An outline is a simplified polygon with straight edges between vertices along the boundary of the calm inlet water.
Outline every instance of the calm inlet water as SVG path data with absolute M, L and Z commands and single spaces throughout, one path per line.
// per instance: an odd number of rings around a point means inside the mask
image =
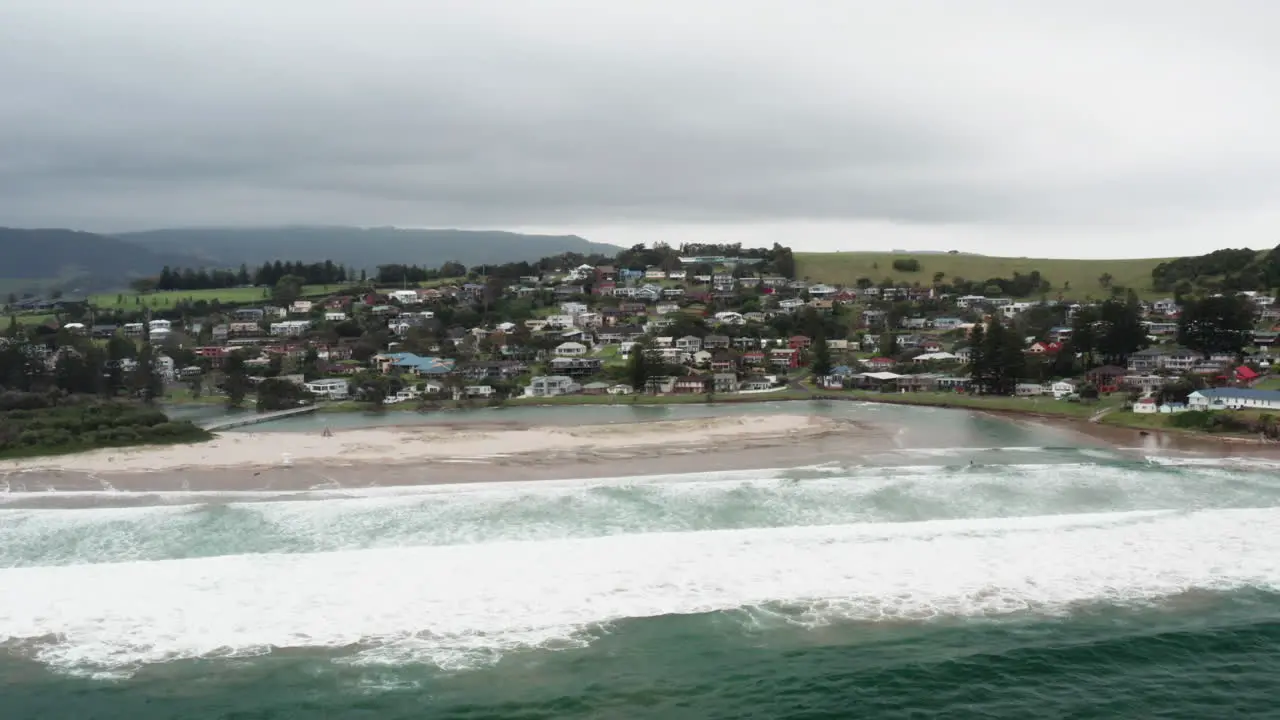
M 623 478 L 323 491 L 266 499 L 254 495 L 161 493 L 112 498 L 110 507 L 34 507 L 15 492 L 0 500 L 0 718 L 699 718 L 1118 717 L 1207 718 L 1276 717 L 1280 687 L 1280 467 L 1260 461 L 1162 457 L 1046 443 L 1045 431 L 986 420 L 965 425 L 962 444 L 885 449 L 873 462 Z

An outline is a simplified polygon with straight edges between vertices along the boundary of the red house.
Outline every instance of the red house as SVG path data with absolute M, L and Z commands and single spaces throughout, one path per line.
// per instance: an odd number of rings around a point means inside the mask
M 864 361 L 864 365 L 873 370 L 878 371 L 890 369 L 896 365 L 896 363 L 893 359 L 885 357 L 878 357 Z
M 800 350 L 809 348 L 811 344 L 811 340 L 809 337 L 800 335 L 789 337 L 788 348 Z
M 1061 351 L 1062 347 L 1061 343 L 1055 342 L 1045 342 L 1039 341 L 1034 343 L 1025 351 L 1032 354 L 1056 354 Z
M 793 348 L 778 348 L 770 351 L 770 364 L 775 367 L 792 369 L 800 367 L 800 350 Z
M 1234 376 L 1236 381 L 1243 384 L 1251 383 L 1259 378 L 1259 374 L 1248 367 L 1243 365 L 1236 368 L 1234 372 Z

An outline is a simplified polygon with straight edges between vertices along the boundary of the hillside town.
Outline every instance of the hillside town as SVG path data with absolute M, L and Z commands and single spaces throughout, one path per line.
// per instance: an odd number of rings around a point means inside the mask
M 813 391 L 941 392 L 1049 397 L 1067 402 L 1119 392 L 1131 394 L 1134 413 L 1176 413 L 1187 409 L 1280 408 L 1280 392 L 1268 376 L 1275 363 L 1280 311 L 1274 297 L 1257 291 L 1217 295 L 1245 307 L 1247 318 L 1233 337 L 1205 337 L 1187 324 L 1188 299 L 1139 300 L 1132 294 L 1087 303 L 956 292 L 937 277 L 934 283 L 829 285 L 792 277 L 776 269 L 778 257 L 721 255 L 665 257 L 661 265 L 635 266 L 599 258 L 508 278 L 459 267 L 452 276 L 410 282 L 403 266 L 304 297 L 303 284 L 287 274 L 264 290 L 267 302 L 140 302 L 129 312 L 74 307 L 24 332 L 14 320 L 3 343 L 42 365 L 55 378 L 70 358 L 85 360 L 86 348 L 101 348 L 100 361 L 125 392 L 143 360 L 170 394 L 226 394 L 229 374 L 243 374 L 250 389 L 268 379 L 288 380 L 304 400 L 400 405 L 439 402 L 543 402 L 580 396 L 723 396 L 771 393 L 798 387 Z M 8 311 L 57 308 L 61 304 L 38 300 Z M 1198 338 L 1197 348 L 1179 344 L 1179 338 Z M 138 357 L 143 345 L 154 349 L 146 359 Z

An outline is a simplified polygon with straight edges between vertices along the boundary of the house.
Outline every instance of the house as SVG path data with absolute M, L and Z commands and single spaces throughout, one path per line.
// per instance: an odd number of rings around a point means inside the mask
M 269 329 L 271 335 L 281 337 L 298 337 L 305 333 L 311 326 L 311 322 L 307 320 L 299 320 L 297 321 L 287 321 L 271 323 Z
M 324 379 L 304 383 L 304 387 L 318 398 L 332 400 L 345 400 L 349 395 L 349 381 L 345 379 Z
M 264 310 L 257 308 L 241 308 L 235 310 L 233 314 L 234 319 L 241 322 L 251 322 L 256 323 L 264 320 Z
M 847 352 L 850 348 L 848 339 L 827 339 L 826 343 L 828 350 L 839 352 Z
M 1280 410 L 1280 391 L 1272 390 L 1260 390 L 1245 388 L 1212 388 L 1192 392 L 1188 398 L 1188 405 L 1193 410 L 1257 409 L 1270 410 Z
M 567 376 L 535 376 L 531 380 L 524 393 L 526 397 L 551 397 L 578 392 L 582 388 L 573 379 Z
M 1259 378 L 1259 374 L 1247 366 L 1241 365 L 1234 370 L 1234 378 L 1238 383 L 1247 384 L 1254 382 Z
M 780 368 L 791 369 L 800 367 L 800 350 L 793 348 L 776 348 L 770 350 L 769 357 L 769 361 L 772 366 L 776 368 Z
M 728 372 L 717 372 L 712 375 L 711 381 L 715 392 L 720 393 L 727 393 L 736 392 L 739 387 L 738 379 L 736 373 Z
M 1055 342 L 1047 342 L 1039 341 L 1032 344 L 1025 352 L 1036 355 L 1047 355 L 1056 354 L 1061 351 L 1062 347 L 1061 343 Z
M 796 335 L 788 338 L 788 347 L 792 349 L 802 350 L 810 347 L 812 341 L 809 337 L 802 335 Z
M 863 365 L 874 371 L 884 371 L 893 367 L 897 364 L 893 359 L 885 357 L 877 357 L 863 361 Z
M 585 395 L 603 395 L 607 393 L 611 387 L 609 383 L 603 382 L 595 382 L 582 385 L 582 393 Z
M 1076 394 L 1078 390 L 1075 381 L 1065 379 L 1052 382 L 1049 385 L 1049 391 L 1055 399 L 1061 399 Z
M 1148 397 L 1142 398 L 1135 402 L 1132 409 L 1134 413 L 1141 414 L 1156 414 L 1159 410 L 1158 404 L 1155 398 Z
M 630 395 L 634 393 L 634 388 L 628 384 L 615 384 L 608 388 L 607 393 L 611 395 Z
M 416 376 L 427 375 L 442 375 L 453 372 L 456 360 L 449 358 L 440 358 L 424 356 L 419 356 L 413 353 L 399 352 L 375 355 L 370 361 L 377 365 L 384 374 L 396 371 Z
M 1128 369 L 1113 365 L 1105 365 L 1088 371 L 1085 375 L 1087 381 L 1092 384 L 1101 392 L 1113 392 L 1119 389 L 1123 380 L 1128 374 Z
M 698 375 L 686 375 L 688 376 L 677 377 L 673 383 L 672 392 L 678 394 L 698 394 L 707 392 L 710 379 L 708 376 Z
M 964 364 L 968 364 L 972 360 L 973 347 L 965 347 L 955 350 L 954 354 L 956 357 L 957 361 Z
M 573 342 L 566 342 L 557 346 L 554 350 L 555 355 L 562 357 L 580 357 L 586 355 L 587 351 L 586 346 L 581 343 Z
M 713 334 L 706 337 L 703 343 L 703 347 L 709 350 L 718 349 L 728 349 L 732 340 L 726 335 L 715 335 Z
M 551 371 L 557 375 L 576 377 L 593 375 L 601 371 L 603 366 L 603 360 L 599 358 L 575 357 L 558 357 L 552 359 L 548 364 Z
M 702 346 L 702 339 L 692 335 L 688 335 L 677 339 L 674 346 L 679 350 L 692 353 L 698 351 Z
M 932 324 L 935 329 L 942 330 L 954 330 L 960 328 L 964 323 L 960 318 L 950 317 L 940 317 L 933 319 Z
M 295 300 L 290 306 L 288 311 L 292 314 L 309 314 L 312 310 L 313 306 L 313 302 L 308 300 Z
M 491 385 L 470 385 L 465 386 L 460 389 L 455 389 L 453 393 L 453 400 L 459 400 L 465 398 L 488 398 L 494 396 L 495 390 Z
M 1022 397 L 1027 397 L 1044 395 L 1046 389 L 1044 385 L 1037 383 L 1017 383 L 1015 386 L 1015 396 Z
M 918 364 L 932 362 L 952 362 L 956 360 L 957 356 L 951 353 L 945 352 L 933 352 L 922 354 L 912 358 L 912 362 Z

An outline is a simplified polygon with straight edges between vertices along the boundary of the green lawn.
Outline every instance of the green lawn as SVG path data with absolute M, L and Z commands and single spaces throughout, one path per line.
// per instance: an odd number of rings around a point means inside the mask
M 270 290 L 266 288 L 253 287 L 200 290 L 164 291 L 140 295 L 134 292 L 106 293 L 89 296 L 89 302 L 99 309 L 129 309 L 144 306 L 164 307 L 173 305 L 182 300 L 196 301 L 201 300 L 210 301 L 217 300 L 221 303 L 232 304 L 241 304 L 261 302 L 269 302 Z M 339 292 L 344 288 L 340 285 L 308 285 L 303 288 L 303 296 L 310 298 L 322 297 Z
M 1255 389 L 1266 390 L 1280 390 L 1280 376 L 1271 376 L 1259 381 L 1254 387 Z
M 1134 289 L 1142 297 L 1150 299 L 1170 295 L 1150 290 L 1152 269 L 1164 259 L 1097 260 L 1047 259 L 995 257 L 967 254 L 933 254 L 841 252 L 837 253 L 795 253 L 797 276 L 820 282 L 854 285 L 861 276 L 878 283 L 886 278 L 898 283 L 931 285 L 935 272 L 944 272 L 947 278 L 961 277 L 967 280 L 980 280 L 1011 277 L 1015 271 L 1025 274 L 1037 269 L 1053 286 L 1051 297 L 1060 294 L 1069 299 L 1105 298 L 1110 296 L 1109 291 L 1101 286 L 1098 278 L 1105 273 L 1112 275 L 1112 284 Z M 913 258 L 920 262 L 921 270 L 910 274 L 893 270 L 893 260 Z

